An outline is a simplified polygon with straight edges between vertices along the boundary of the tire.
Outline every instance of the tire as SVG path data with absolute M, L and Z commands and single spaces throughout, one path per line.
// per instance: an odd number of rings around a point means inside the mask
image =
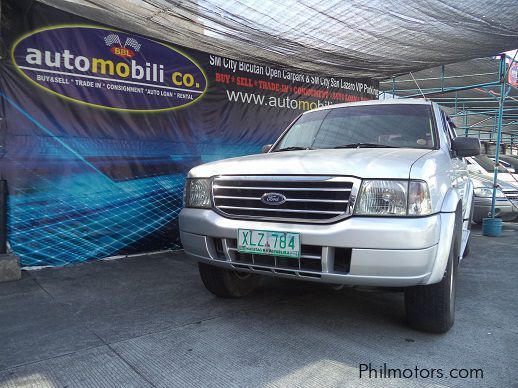
M 208 291 L 219 297 L 226 298 L 238 298 L 246 296 L 250 294 L 258 287 L 260 279 L 259 275 L 229 270 L 222 268 L 199 262 L 198 265 L 199 273 L 202 281 Z
M 455 307 L 458 257 L 455 243 L 452 243 L 445 273 L 440 283 L 428 285 L 411 287 L 405 290 L 405 306 L 407 318 L 409 325 L 417 330 L 433 333 L 445 333 L 452 327 L 455 317 Z

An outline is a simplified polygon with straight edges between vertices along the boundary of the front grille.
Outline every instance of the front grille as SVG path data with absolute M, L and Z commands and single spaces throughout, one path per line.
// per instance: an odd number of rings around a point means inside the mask
M 258 218 L 272 220 L 299 220 L 311 222 L 326 222 L 344 216 L 350 207 L 351 194 L 357 180 L 349 177 L 311 176 L 255 176 L 251 177 L 231 176 L 221 176 L 214 179 L 213 188 L 213 195 L 215 208 L 224 215 L 235 218 L 250 219 Z M 261 197 L 268 193 L 280 194 L 286 198 L 284 203 L 277 205 L 263 203 Z
M 518 200 L 518 190 L 503 190 L 504 194 L 505 195 L 507 199 L 515 201 Z
M 213 238 L 214 245 L 216 252 L 215 260 L 229 262 L 236 269 L 241 269 L 267 273 L 274 273 L 297 276 L 307 277 L 320 278 L 323 272 L 329 272 L 342 275 L 348 274 L 350 270 L 352 253 L 352 248 L 327 247 L 329 249 L 327 262 L 330 268 L 323 269 L 323 250 L 325 247 L 313 245 L 302 244 L 300 258 L 293 258 L 267 255 L 243 253 L 238 251 L 236 239 L 228 238 Z

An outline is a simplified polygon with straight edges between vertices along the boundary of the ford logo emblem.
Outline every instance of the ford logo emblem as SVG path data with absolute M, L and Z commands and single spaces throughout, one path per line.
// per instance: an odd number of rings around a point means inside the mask
M 261 200 L 264 204 L 269 205 L 281 205 L 285 203 L 286 202 L 286 198 L 283 194 L 277 193 L 272 193 L 274 192 L 270 193 L 266 193 L 262 195 Z

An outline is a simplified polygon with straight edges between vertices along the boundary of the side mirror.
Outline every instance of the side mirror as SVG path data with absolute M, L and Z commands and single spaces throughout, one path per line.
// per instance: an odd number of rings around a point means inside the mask
M 462 157 L 475 156 L 480 154 L 480 149 L 481 147 L 479 138 L 461 137 L 455 137 L 452 142 L 452 150 L 455 151 L 458 157 Z
M 272 147 L 274 145 L 272 144 L 267 144 L 262 147 L 261 153 L 268 153 Z

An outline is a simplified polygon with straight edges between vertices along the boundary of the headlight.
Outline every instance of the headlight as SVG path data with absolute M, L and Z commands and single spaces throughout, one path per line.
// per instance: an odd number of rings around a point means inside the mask
M 358 215 L 401 216 L 419 216 L 431 214 L 432 210 L 431 202 L 428 187 L 425 181 L 411 181 L 403 180 L 399 181 L 371 180 L 365 180 L 362 184 L 354 213 Z
M 184 199 L 185 207 L 204 208 L 211 208 L 211 192 L 212 180 L 209 178 L 198 178 L 196 179 L 187 179 L 184 192 Z
M 493 189 L 488 187 L 479 187 L 474 189 L 474 194 L 476 197 L 487 198 L 492 198 L 492 195 Z M 497 189 L 496 192 L 496 197 L 499 198 L 505 197 L 504 193 L 499 189 Z
M 423 181 L 409 181 L 408 206 L 408 215 L 412 216 L 416 216 L 427 215 L 432 213 L 432 206 L 429 192 L 427 183 Z

